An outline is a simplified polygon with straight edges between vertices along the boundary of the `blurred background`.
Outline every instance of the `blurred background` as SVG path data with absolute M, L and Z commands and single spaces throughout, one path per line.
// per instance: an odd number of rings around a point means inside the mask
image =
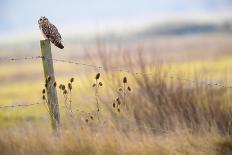
M 191 0 L 187 1 L 183 0 L 129 0 L 125 1 L 121 0 L 117 1 L 102 0 L 98 1 L 81 1 L 77 0 L 63 1 L 47 0 L 35 1 L 23 0 L 19 1 L 11 0 L 0 0 L 0 17 L 1 21 L 0 30 L 0 43 L 1 53 L 11 54 L 17 51 L 11 48 L 20 48 L 25 52 L 29 47 L 34 48 L 38 48 L 38 41 L 41 37 L 37 22 L 40 16 L 45 16 L 53 23 L 57 26 L 63 38 L 66 48 L 65 53 L 69 55 L 70 46 L 83 46 L 83 43 L 93 43 L 99 38 L 119 44 L 131 41 L 136 41 L 151 38 L 158 38 L 166 36 L 180 36 L 205 34 L 220 33 L 226 33 L 231 32 L 232 26 L 231 22 L 232 8 L 232 2 L 229 0 Z M 16 43 L 19 46 L 10 46 Z M 75 51 L 76 54 L 82 51 Z
M 63 1 L 65 0 L 41 0 L 37 1 L 23 0 L 18 1 L 14 0 L 0 0 L 0 58 L 21 58 L 40 55 L 40 49 L 39 40 L 43 39 L 38 26 L 38 19 L 42 16 L 46 16 L 58 29 L 62 36 L 65 48 L 61 50 L 52 45 L 53 58 L 71 60 L 92 65 L 103 66 L 105 72 L 114 74 L 111 68 L 118 68 L 135 70 L 142 66 L 144 70 L 150 72 L 154 70 L 154 66 L 158 63 L 175 66 L 168 70 L 191 79 L 194 75 L 189 72 L 197 72 L 200 77 L 204 75 L 218 81 L 232 78 L 231 70 L 232 38 L 232 0 L 125 0 L 97 0 L 99 1 L 89 0 L 85 1 L 75 0 Z M 41 93 L 44 83 L 43 72 L 41 60 L 13 61 L 5 61 L 0 59 L 0 96 L 2 105 L 31 103 L 41 99 Z M 79 103 L 93 102 L 88 100 L 92 94 L 91 89 L 91 82 L 97 71 L 100 71 L 95 68 L 89 68 L 85 66 L 54 62 L 56 77 L 58 83 L 66 81 L 71 77 L 77 78 L 78 94 L 74 99 Z M 12 115 L 15 115 L 15 120 L 22 117 L 30 115 L 34 117 L 36 112 L 46 115 L 46 111 L 32 108 L 27 110 L 17 111 L 13 113 L 9 111 L 4 111 L 0 119 L 5 120 L 13 119 Z M 122 78 L 124 73 L 115 74 L 115 78 Z

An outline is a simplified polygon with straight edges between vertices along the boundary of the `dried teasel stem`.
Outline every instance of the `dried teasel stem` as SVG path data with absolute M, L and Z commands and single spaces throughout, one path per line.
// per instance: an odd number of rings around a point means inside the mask
M 126 88 L 127 79 L 125 76 L 123 79 L 123 103 L 126 107 L 126 89 L 125 86 Z
M 95 87 L 95 96 L 97 109 L 97 113 L 98 121 L 100 121 L 99 116 L 100 109 L 98 97 L 98 89 L 100 85 L 98 82 L 98 81 L 100 77 L 100 73 L 97 73 L 95 77 L 95 81 L 96 80 L 94 84 L 93 83 L 93 87 Z

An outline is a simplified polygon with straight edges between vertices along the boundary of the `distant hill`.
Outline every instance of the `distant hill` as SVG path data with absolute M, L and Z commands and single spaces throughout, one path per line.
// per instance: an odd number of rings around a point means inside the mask
M 226 21 L 219 23 L 212 23 L 214 22 L 209 23 L 205 23 L 189 22 L 171 23 L 167 23 L 160 25 L 155 25 L 147 27 L 140 31 L 136 32 L 134 36 L 132 37 L 136 37 L 140 38 L 157 36 L 168 35 L 192 35 L 197 34 L 216 33 L 232 33 L 232 20 L 230 21 Z

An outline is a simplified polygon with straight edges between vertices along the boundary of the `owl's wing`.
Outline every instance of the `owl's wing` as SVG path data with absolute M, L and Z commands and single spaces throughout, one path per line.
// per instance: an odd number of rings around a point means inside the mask
M 58 33 L 58 29 L 52 24 L 51 23 L 50 32 L 52 32 L 48 35 L 51 35 L 49 36 L 56 39 L 57 41 L 62 42 L 62 38 L 59 32 Z
M 62 38 L 59 32 L 58 33 L 58 29 L 52 24 L 50 24 L 50 33 L 48 37 L 49 40 L 56 46 L 62 49 L 64 48 L 63 44 L 62 43 Z

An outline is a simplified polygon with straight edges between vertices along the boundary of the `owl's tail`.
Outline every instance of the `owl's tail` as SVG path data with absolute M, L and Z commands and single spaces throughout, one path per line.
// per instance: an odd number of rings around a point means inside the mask
M 57 43 L 54 45 L 61 49 L 65 48 L 64 47 L 62 43 Z

